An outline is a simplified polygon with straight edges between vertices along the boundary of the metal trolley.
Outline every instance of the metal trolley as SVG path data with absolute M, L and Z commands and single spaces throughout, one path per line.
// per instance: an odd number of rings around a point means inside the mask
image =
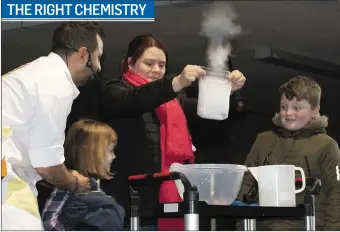
M 192 185 L 183 173 L 177 172 L 169 172 L 165 173 L 158 173 L 139 175 L 129 177 L 130 189 L 130 227 L 131 231 L 139 231 L 139 219 L 155 217 L 164 218 L 175 218 L 184 217 L 184 227 L 186 231 L 199 231 L 200 227 L 200 219 L 231 218 L 240 218 L 244 219 L 244 230 L 249 231 L 256 231 L 256 219 L 270 219 L 285 218 L 298 219 L 305 218 L 305 231 L 315 231 L 315 196 L 319 193 L 321 186 L 321 181 L 318 179 L 310 179 L 306 182 L 308 187 L 305 196 L 304 203 L 295 207 L 262 207 L 209 205 L 205 202 L 199 201 L 199 194 L 196 186 Z M 162 204 L 157 204 L 154 212 L 144 213 L 140 211 L 140 197 L 137 188 L 140 185 L 146 185 L 158 183 L 169 180 L 178 180 L 179 178 L 183 184 L 184 188 L 183 202 L 166 203 Z

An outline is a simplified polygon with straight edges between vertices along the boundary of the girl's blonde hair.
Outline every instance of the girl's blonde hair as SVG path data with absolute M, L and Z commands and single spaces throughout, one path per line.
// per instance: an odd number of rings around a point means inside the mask
M 104 123 L 94 120 L 84 119 L 86 120 L 81 120 L 73 124 L 69 130 L 64 144 L 65 154 L 65 163 L 67 168 L 75 170 L 85 175 L 90 174 L 98 176 L 105 179 L 112 179 L 113 174 L 107 170 L 105 162 L 105 155 L 107 147 L 112 143 L 117 144 L 117 134 L 111 127 Z

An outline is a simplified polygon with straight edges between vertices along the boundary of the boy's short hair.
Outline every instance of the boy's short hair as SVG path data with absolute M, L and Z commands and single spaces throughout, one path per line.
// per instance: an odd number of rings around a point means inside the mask
M 318 106 L 320 105 L 321 93 L 321 88 L 317 82 L 311 78 L 304 76 L 298 76 L 296 77 L 291 79 L 280 87 L 279 90 L 280 96 L 285 95 L 286 98 L 290 100 L 294 98 L 295 96 L 298 101 L 305 100 L 311 105 L 312 109 L 314 109 Z

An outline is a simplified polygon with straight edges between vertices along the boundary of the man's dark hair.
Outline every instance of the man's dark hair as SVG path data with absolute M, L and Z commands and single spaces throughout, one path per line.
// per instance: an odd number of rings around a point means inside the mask
M 52 46 L 52 51 L 59 54 L 62 52 L 66 52 L 70 55 L 82 47 L 86 47 L 90 53 L 94 52 L 98 48 L 97 37 L 98 34 L 103 40 L 104 34 L 103 30 L 96 22 L 67 22 L 61 24 L 55 31 L 53 35 Z

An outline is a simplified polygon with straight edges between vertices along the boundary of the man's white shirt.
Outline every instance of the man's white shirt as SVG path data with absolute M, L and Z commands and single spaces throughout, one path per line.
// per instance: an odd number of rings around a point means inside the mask
M 70 73 L 65 63 L 60 56 L 51 52 L 48 56 L 41 57 L 32 62 L 25 65 L 6 75 L 2 78 L 2 128 L 10 128 L 10 132 L 7 138 L 2 135 L 2 157 L 6 156 L 6 162 L 10 164 L 14 172 L 23 180 L 30 185 L 33 192 L 37 194 L 35 185 L 41 178 L 34 168 L 47 167 L 58 165 L 63 163 L 65 159 L 63 145 L 65 137 L 66 120 L 71 110 L 73 100 L 79 95 L 79 91 L 72 80 Z

